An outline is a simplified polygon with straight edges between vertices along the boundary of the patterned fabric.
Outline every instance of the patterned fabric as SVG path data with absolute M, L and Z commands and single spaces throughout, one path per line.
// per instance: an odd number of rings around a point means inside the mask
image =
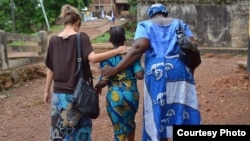
M 156 3 L 158 4 L 153 4 L 148 10 L 148 15 L 151 19 L 153 15 L 154 17 L 155 14 L 160 12 L 161 13 L 168 14 L 168 11 L 166 7 L 162 4 Z
M 172 138 L 172 125 L 189 124 L 200 124 L 201 120 L 198 104 L 198 100 L 196 91 L 194 78 L 190 71 L 180 60 L 178 55 L 179 47 L 177 43 L 176 34 L 175 32 L 178 27 L 178 20 L 174 19 L 170 25 L 163 26 L 154 23 L 150 20 L 139 22 L 137 28 L 135 35 L 135 40 L 141 38 L 146 38 L 150 40 L 150 48 L 145 53 L 145 57 L 144 102 L 144 108 L 143 115 L 144 113 L 143 141 L 157 141 L 164 138 Z M 187 36 L 193 36 L 188 26 L 184 22 L 183 24 L 184 30 Z
M 73 94 L 54 93 L 52 99 L 51 121 L 51 135 L 50 137 L 51 141 L 91 141 L 92 120 L 88 118 L 81 116 L 79 112 L 75 111 L 72 107 L 70 101 L 73 97 Z
M 106 108 L 114 129 L 114 135 L 115 141 L 125 141 L 125 138 L 127 135 L 135 130 L 135 116 L 138 109 L 139 101 L 139 93 L 137 87 L 137 81 L 135 77 L 135 73 L 143 69 L 140 62 L 137 60 L 134 64 L 121 73 L 117 74 L 117 76 L 116 77 L 108 78 L 100 77 L 100 80 L 109 80 L 108 85 L 108 91 L 106 97 Z M 118 64 L 121 60 L 123 58 L 119 55 L 118 55 L 100 63 L 100 67 L 103 68 L 106 66 L 114 66 Z

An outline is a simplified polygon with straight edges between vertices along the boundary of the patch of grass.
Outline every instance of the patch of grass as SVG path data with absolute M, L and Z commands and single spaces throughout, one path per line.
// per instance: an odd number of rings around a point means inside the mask
M 12 42 L 6 45 L 11 46 L 23 46 L 24 42 L 25 41 L 19 40 L 20 41 L 17 40 L 13 42 Z M 54 32 L 59 31 L 63 29 L 63 25 L 53 25 L 50 30 L 50 32 Z M 37 36 L 38 34 L 38 32 L 33 33 L 29 34 L 31 36 Z
M 134 37 L 134 32 L 127 30 L 126 33 L 126 39 L 128 40 L 129 39 L 133 39 Z
M 63 29 L 63 25 L 53 25 L 50 29 L 50 31 L 54 32 L 55 31 L 59 31 Z
M 103 34 L 104 35 L 99 36 L 96 38 L 90 41 L 93 43 L 105 43 L 109 42 L 110 34 L 109 36 L 109 31 Z M 134 37 L 134 32 L 126 30 L 125 35 L 127 40 L 135 38 Z
M 93 43 L 105 43 L 109 42 L 109 38 L 110 38 L 109 32 L 104 33 L 103 35 L 99 36 L 96 38 L 90 41 Z
M 124 25 L 125 29 L 125 35 L 127 40 L 133 40 L 135 31 L 136 29 L 137 23 L 136 21 L 132 21 L 130 22 L 129 22 Z M 109 31 L 107 31 L 107 32 L 100 36 L 99 36 L 96 38 L 90 41 L 93 43 L 107 43 L 109 42 L 110 34 L 109 36 Z
M 3 89 L 1 93 L 7 97 L 12 97 L 13 95 L 8 91 L 4 90 Z
M 9 44 L 7 45 L 9 46 L 22 46 L 24 43 L 24 41 L 15 41 L 13 42 Z
M 137 22 L 135 21 L 131 21 L 126 24 L 125 25 L 126 30 L 133 32 L 135 32 L 137 26 Z

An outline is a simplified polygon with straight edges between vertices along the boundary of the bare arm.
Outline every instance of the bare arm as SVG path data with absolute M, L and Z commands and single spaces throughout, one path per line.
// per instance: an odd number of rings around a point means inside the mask
M 135 75 L 138 80 L 140 80 L 144 79 L 144 70 L 142 70 L 137 72 L 136 71 Z
M 103 88 L 108 84 L 108 81 L 104 80 L 100 80 L 95 86 L 95 88 L 99 95 L 101 95 L 102 89 Z
M 100 89 L 105 87 L 107 85 L 108 81 L 104 80 L 100 80 L 95 86 L 96 89 Z
M 51 99 L 51 93 L 50 88 L 52 83 L 53 77 L 53 73 L 48 67 L 47 70 L 47 74 L 46 79 L 45 90 L 44 97 L 44 101 L 47 105 L 50 101 Z
M 108 51 L 101 53 L 97 53 L 97 54 L 93 51 L 89 54 L 88 59 L 91 63 L 96 63 L 107 59 L 114 56 L 119 54 L 123 54 L 127 52 L 128 51 L 128 47 L 124 46 L 120 46 L 119 48 Z
M 107 76 L 107 77 L 116 75 L 118 73 L 124 70 L 135 61 L 139 58 L 140 58 L 143 53 L 149 48 L 149 40 L 145 38 L 140 38 L 135 41 L 132 47 L 129 51 L 124 57 L 122 60 L 115 68 L 111 67 L 107 67 L 102 70 L 101 73 L 103 76 Z

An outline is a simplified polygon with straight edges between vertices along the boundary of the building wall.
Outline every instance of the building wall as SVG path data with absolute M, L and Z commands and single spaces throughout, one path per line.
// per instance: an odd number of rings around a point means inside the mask
M 111 10 L 111 4 L 112 0 L 94 0 L 91 2 L 93 2 L 90 6 L 90 11 L 95 11 L 99 10 L 99 5 L 101 10 L 105 10 L 106 11 Z
M 95 13 L 99 11 L 99 9 L 102 10 L 104 10 L 106 14 L 107 13 L 110 17 L 110 11 L 112 10 L 114 11 L 114 15 L 117 16 L 121 15 L 125 10 L 124 10 L 125 8 L 123 7 L 129 7 L 127 6 L 128 4 L 127 0 L 119 0 L 121 1 L 113 0 L 93 0 L 93 2 L 89 7 L 89 11 L 91 11 Z
M 163 0 L 165 1 L 158 0 L 158 2 L 163 3 L 168 8 L 169 12 L 169 16 L 176 18 L 180 18 L 184 20 L 188 24 L 189 24 L 192 31 L 199 46 L 206 47 L 223 47 L 244 48 L 248 47 L 248 37 L 250 33 L 249 24 L 249 8 L 250 4 L 249 0 L 195 0 Z M 155 0 L 140 0 L 138 4 L 137 11 L 137 21 L 148 19 L 146 12 L 151 4 L 155 3 Z

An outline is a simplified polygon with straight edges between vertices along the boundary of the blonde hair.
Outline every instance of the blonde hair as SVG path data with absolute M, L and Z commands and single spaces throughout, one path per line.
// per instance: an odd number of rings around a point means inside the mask
M 64 25 L 68 25 L 69 24 L 73 25 L 78 22 L 79 22 L 79 25 L 78 26 L 82 25 L 81 24 L 81 15 L 77 8 L 74 7 L 68 4 L 64 4 L 66 5 L 63 5 L 61 9 L 61 13 L 59 17 L 60 18 L 62 18 Z

